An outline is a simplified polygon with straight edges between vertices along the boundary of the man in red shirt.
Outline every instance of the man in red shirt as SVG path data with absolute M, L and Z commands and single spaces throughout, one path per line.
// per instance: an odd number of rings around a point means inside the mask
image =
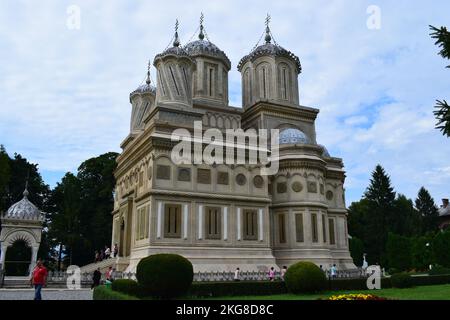
M 33 271 L 32 273 L 31 280 L 31 285 L 34 285 L 35 289 L 35 295 L 34 300 L 42 300 L 41 294 L 41 290 L 44 285 L 46 284 L 47 276 L 47 270 L 40 259 L 38 259 L 36 266 Z

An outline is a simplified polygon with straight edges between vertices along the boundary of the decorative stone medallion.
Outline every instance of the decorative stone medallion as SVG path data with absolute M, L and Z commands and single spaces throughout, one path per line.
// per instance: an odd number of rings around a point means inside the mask
M 245 185 L 247 181 L 247 179 L 245 175 L 243 174 L 238 174 L 236 177 L 236 183 L 241 186 Z
M 309 193 L 317 193 L 317 183 L 313 181 L 308 181 L 307 184 L 307 189 Z
M 287 183 L 285 182 L 279 182 L 281 183 L 277 183 L 277 192 L 278 194 L 282 194 L 287 192 Z
M 333 192 L 332 191 L 328 191 L 327 190 L 326 195 L 327 200 L 332 200 L 333 198 Z
M 166 165 L 157 165 L 157 169 L 156 178 L 159 179 L 166 180 L 170 180 L 170 166 Z
M 178 181 L 189 182 L 191 181 L 191 169 L 189 168 L 179 168 L 178 173 Z
M 258 175 L 254 177 L 253 182 L 255 187 L 258 188 L 262 188 L 264 184 L 264 180 L 262 176 Z
M 209 169 L 197 169 L 197 182 L 203 184 L 211 184 L 211 170 Z
M 217 183 L 223 185 L 229 185 L 229 176 L 228 172 L 221 172 L 219 171 L 217 175 Z
M 292 183 L 291 187 L 294 192 L 298 192 L 297 193 L 302 191 L 303 187 L 301 183 L 297 181 L 293 183 Z

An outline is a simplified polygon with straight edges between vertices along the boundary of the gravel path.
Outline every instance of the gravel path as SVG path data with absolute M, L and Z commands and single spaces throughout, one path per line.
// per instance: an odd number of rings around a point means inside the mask
M 45 300 L 92 300 L 92 291 L 89 289 L 74 290 L 62 289 L 42 289 L 42 299 Z M 34 289 L 0 289 L 0 300 L 33 300 L 34 296 Z

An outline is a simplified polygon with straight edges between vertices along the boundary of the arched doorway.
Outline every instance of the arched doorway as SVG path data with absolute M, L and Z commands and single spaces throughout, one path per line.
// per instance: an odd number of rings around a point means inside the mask
M 28 245 L 26 241 L 21 239 L 16 241 L 6 250 L 5 265 L 5 276 L 28 276 L 32 255 L 32 248 Z

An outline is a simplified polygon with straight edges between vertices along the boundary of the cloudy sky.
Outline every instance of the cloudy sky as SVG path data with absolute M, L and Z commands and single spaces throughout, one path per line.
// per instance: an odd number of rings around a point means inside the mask
M 110 151 L 120 151 L 119 144 L 128 133 L 130 112 L 129 93 L 144 81 L 147 61 L 166 48 L 172 36 L 174 21 L 179 18 L 181 41 L 186 44 L 197 28 L 200 12 L 204 12 L 206 30 L 211 40 L 227 53 L 233 64 L 230 74 L 230 105 L 241 107 L 241 92 L 240 75 L 236 69 L 237 62 L 255 45 L 264 29 L 264 20 L 268 11 L 272 17 L 271 29 L 277 42 L 300 57 L 303 69 L 299 79 L 301 104 L 321 109 L 316 127 L 318 139 L 334 156 L 343 157 L 347 173 L 346 187 L 348 201 L 358 200 L 368 185 L 371 171 L 377 163 L 382 164 L 390 175 L 397 191 L 414 198 L 422 185 L 429 189 L 437 202 L 450 195 L 450 141 L 435 130 L 432 109 L 435 99 L 450 99 L 450 72 L 429 35 L 428 24 L 450 26 L 448 1 L 312 1 L 171 1 L 116 1 L 110 0 L 32 1 L 0 0 L 0 141 L 11 155 L 16 151 L 38 165 L 45 181 L 52 186 L 68 171 L 75 171 L 83 160 Z M 80 10 L 80 29 L 74 28 L 73 8 Z M 373 13 L 379 9 L 379 21 Z

